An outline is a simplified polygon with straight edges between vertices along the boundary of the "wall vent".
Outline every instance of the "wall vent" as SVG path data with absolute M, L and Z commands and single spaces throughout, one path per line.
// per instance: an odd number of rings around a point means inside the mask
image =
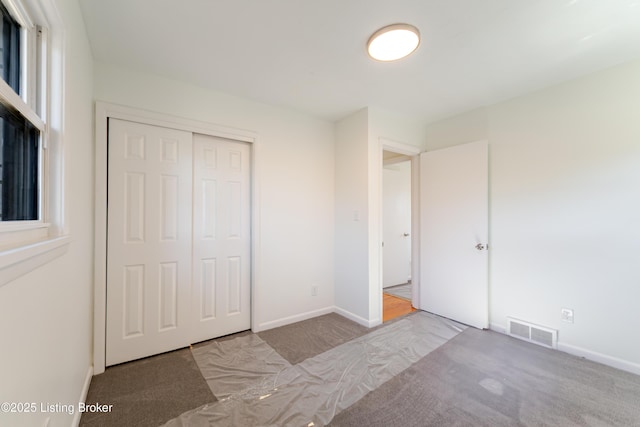
M 516 338 L 530 342 L 550 348 L 557 349 L 557 330 L 544 327 L 520 320 L 508 317 L 507 334 Z

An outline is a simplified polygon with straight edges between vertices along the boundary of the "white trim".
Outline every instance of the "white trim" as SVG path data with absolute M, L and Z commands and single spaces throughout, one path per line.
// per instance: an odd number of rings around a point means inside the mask
M 490 323 L 489 325 L 489 329 L 496 332 L 507 335 L 506 328 L 504 325 L 503 325 L 495 323 Z
M 254 332 L 259 328 L 258 321 L 258 290 L 261 289 L 261 258 L 261 235 L 260 237 L 261 223 L 260 205 L 261 195 L 260 184 L 261 180 L 257 178 L 261 175 L 258 159 L 261 158 L 261 145 L 255 136 L 251 149 L 251 247 L 251 327 Z
M 257 136 L 255 132 L 233 128 L 216 124 L 150 111 L 101 101 L 96 101 L 96 115 L 100 110 L 104 110 L 107 115 L 106 117 L 132 121 L 145 124 L 169 128 L 230 139 L 243 142 L 255 143 Z
M 618 369 L 638 375 L 640 375 L 640 364 L 635 363 L 600 353 L 569 344 L 565 344 L 558 341 L 557 350 L 576 356 L 580 357 Z
M 24 5 L 21 1 L 7 0 L 2 0 L 2 2 L 6 7 L 12 17 L 23 27 L 29 29 L 34 27 L 34 23 L 30 15 Z
M 421 235 L 420 228 L 420 160 L 419 154 L 412 157 L 411 164 L 411 232 L 412 236 L 411 243 L 411 272 L 412 294 L 412 305 L 416 308 L 420 308 L 420 277 L 421 273 L 420 268 L 420 255 L 421 247 L 419 235 Z
M 559 351 L 587 359 L 591 361 L 628 372 L 638 375 L 640 375 L 640 364 L 632 362 L 597 352 L 580 347 L 558 341 L 557 344 L 557 351 Z M 508 336 L 506 327 L 504 325 L 495 323 L 490 323 L 490 328 L 491 330 Z
M 336 306 L 334 306 L 332 311 L 346 318 L 366 327 L 371 328 L 383 324 L 380 318 L 369 320 L 359 316 L 346 310 Z
M 48 228 L 51 224 L 42 222 L 42 221 L 35 220 L 33 221 L 12 221 L 0 222 L 0 233 L 7 233 L 19 231 L 36 229 L 41 228 Z
M 43 169 L 44 184 L 41 189 L 42 193 L 43 220 L 51 224 L 50 235 L 61 235 L 70 234 L 68 223 L 65 193 L 66 189 L 64 167 L 68 154 L 64 149 L 65 76 L 65 30 L 63 21 L 55 2 L 40 0 L 35 0 L 29 4 L 33 16 L 37 22 L 44 22 L 46 30 L 46 42 L 43 49 L 46 60 L 43 66 L 43 81 L 41 105 L 41 115 L 47 124 L 46 137 L 43 141 L 44 152 Z
M 22 261 L 26 258 L 31 258 L 40 254 L 54 249 L 69 242 L 69 237 L 66 236 L 56 238 L 35 243 L 4 251 L 0 255 L 0 269 L 4 269 Z
M 86 403 L 86 399 L 90 385 L 93 374 L 93 367 L 89 365 L 82 390 L 80 396 L 78 400 L 79 403 Z M 72 426 L 77 427 L 79 426 L 82 414 L 80 411 L 76 411 L 72 422 Z
M 71 240 L 69 236 L 63 236 L 27 245 L 21 247 L 0 252 L 0 286 L 6 285 L 5 284 L 66 253 L 69 244 Z
M 304 313 L 286 317 L 272 321 L 264 322 L 260 324 L 255 328 L 254 327 L 253 332 L 260 332 L 282 326 L 306 320 L 334 312 L 334 307 L 330 306 L 321 309 L 309 311 Z
M 422 148 L 387 138 L 381 137 L 379 139 L 380 145 L 383 150 L 391 151 L 392 152 L 409 156 L 414 156 L 420 154 Z
M 29 226 L 25 225 L 24 227 L 17 227 L 14 229 L 7 229 L 0 231 L 0 254 L 6 251 L 10 251 L 16 249 L 35 243 L 45 241 L 50 238 L 48 227 L 46 225 L 36 226 L 33 225 Z
M 0 97 L 4 100 L 4 104 L 13 106 L 21 114 L 41 132 L 45 132 L 45 123 L 29 105 L 2 79 L 0 79 Z
M 215 124 L 98 101 L 96 105 L 95 138 L 95 203 L 94 248 L 94 337 L 93 368 L 95 375 L 105 371 L 106 307 L 106 283 L 107 201 L 108 118 L 113 118 L 225 138 L 252 144 L 252 192 L 251 196 L 252 214 L 251 225 L 252 237 L 251 318 L 251 326 L 254 331 L 261 326 L 256 324 L 257 289 L 259 285 L 261 252 L 260 237 L 260 221 L 259 190 L 256 184 L 260 182 L 258 155 L 260 151 L 257 134 L 251 131 L 241 130 Z

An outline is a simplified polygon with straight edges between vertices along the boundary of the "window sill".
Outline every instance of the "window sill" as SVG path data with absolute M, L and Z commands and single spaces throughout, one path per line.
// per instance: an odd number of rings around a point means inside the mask
M 33 243 L 16 248 L 0 251 L 0 287 L 19 277 L 57 258 L 65 253 L 71 240 L 69 236 L 61 236 Z
M 8 222 L 0 223 L 0 240 L 3 244 L 0 244 L 0 254 L 12 249 L 18 249 L 34 243 L 45 241 L 48 237 L 50 224 L 37 221 L 12 221 Z

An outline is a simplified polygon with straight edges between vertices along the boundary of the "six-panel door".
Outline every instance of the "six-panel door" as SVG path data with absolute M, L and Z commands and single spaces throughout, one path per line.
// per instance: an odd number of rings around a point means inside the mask
M 250 328 L 250 149 L 248 144 L 202 135 L 194 134 L 194 150 L 193 251 L 193 281 L 194 285 L 192 343 Z
M 249 148 L 246 144 L 197 135 L 187 132 L 113 119 L 109 120 L 109 134 L 106 364 L 111 365 L 183 347 L 195 342 L 250 328 L 249 282 L 250 254 L 249 218 L 250 178 Z

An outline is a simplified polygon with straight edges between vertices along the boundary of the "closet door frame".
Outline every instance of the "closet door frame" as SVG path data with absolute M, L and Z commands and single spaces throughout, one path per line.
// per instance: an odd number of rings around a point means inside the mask
M 106 287 L 107 257 L 107 213 L 108 151 L 108 122 L 109 118 L 131 121 L 149 125 L 170 128 L 243 142 L 251 144 L 251 296 L 251 329 L 256 330 L 256 289 L 260 279 L 259 262 L 260 257 L 259 200 L 259 170 L 258 163 L 260 148 L 257 133 L 204 122 L 98 101 L 95 107 L 95 187 L 94 264 L 94 332 L 93 375 L 104 372 L 106 360 Z

